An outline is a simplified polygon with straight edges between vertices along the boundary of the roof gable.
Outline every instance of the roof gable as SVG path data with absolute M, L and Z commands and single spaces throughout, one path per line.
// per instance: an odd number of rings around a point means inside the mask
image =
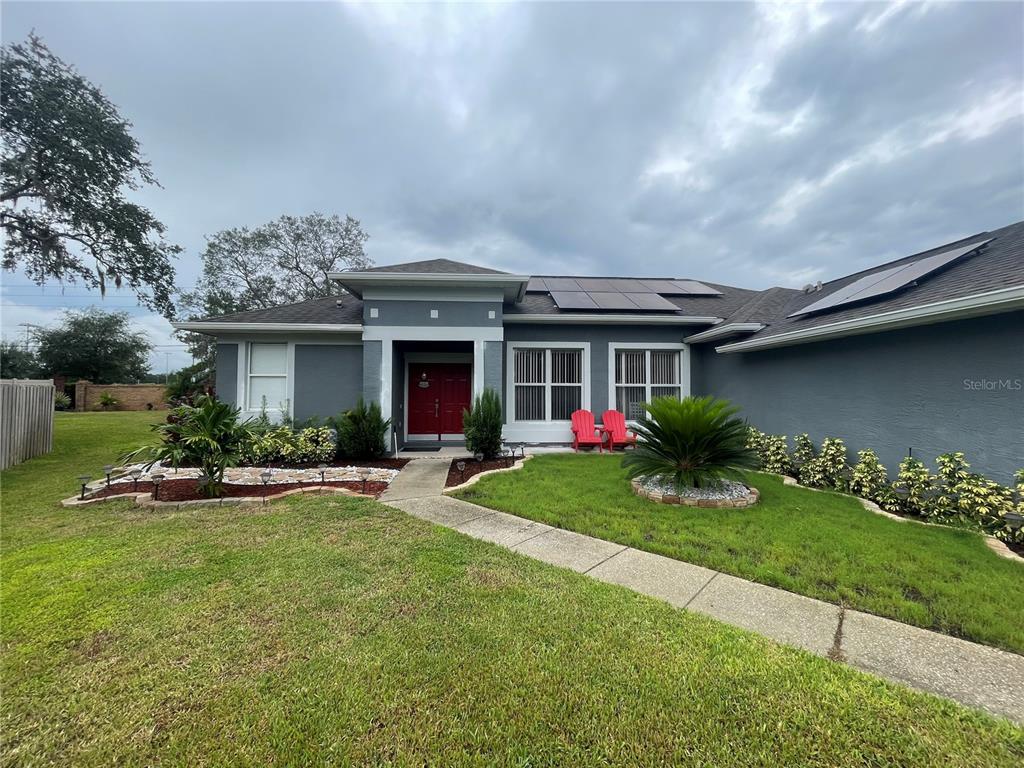
M 503 275 L 508 273 L 493 269 L 447 259 L 434 259 L 374 267 L 358 271 L 365 272 L 411 274 L 440 274 L 461 275 L 486 274 Z

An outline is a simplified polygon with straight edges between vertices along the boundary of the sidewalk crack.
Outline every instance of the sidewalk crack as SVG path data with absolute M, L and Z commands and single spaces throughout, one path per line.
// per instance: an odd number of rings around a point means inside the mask
M 841 662 L 845 661 L 845 657 L 842 650 L 843 630 L 845 615 L 845 606 L 840 603 L 839 610 L 838 621 L 833 640 L 833 644 L 827 655 L 830 660 Z
M 698 590 L 682 608 L 687 609 L 692 602 L 721 574 L 716 571 L 708 581 L 702 586 Z
M 611 559 L 615 557 L 628 549 L 628 546 L 621 546 L 623 547 L 600 561 L 586 570 L 581 573 L 585 574 L 589 574 L 593 570 L 607 562 Z

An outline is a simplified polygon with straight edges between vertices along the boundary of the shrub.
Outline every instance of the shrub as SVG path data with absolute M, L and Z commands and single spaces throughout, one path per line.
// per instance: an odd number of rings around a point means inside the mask
M 161 443 L 156 446 L 146 446 L 123 456 L 122 460 L 131 461 L 143 458 L 149 468 L 158 462 L 168 463 L 175 468 L 182 466 L 199 466 L 210 480 L 200 489 L 206 496 L 219 496 L 222 490 L 224 470 L 228 467 L 238 465 L 243 447 L 253 438 L 247 422 L 239 422 L 239 410 L 208 396 L 198 397 L 196 406 L 179 406 L 164 424 L 154 425 L 154 430 L 161 435 Z
M 259 431 L 255 430 L 251 431 L 251 437 L 243 447 L 242 458 L 245 464 L 252 466 L 287 463 L 295 461 L 298 450 L 296 435 L 286 427 L 280 427 L 263 430 L 261 424 Z
M 677 489 L 713 487 L 728 477 L 737 476 L 741 470 L 756 469 L 758 465 L 757 453 L 748 446 L 749 431 L 745 422 L 736 415 L 739 409 L 728 402 L 708 397 L 687 397 L 681 400 L 669 397 L 660 397 L 645 405 L 645 414 L 638 420 L 634 430 L 638 437 L 637 447 L 625 456 L 622 463 L 630 477 L 650 476 L 674 483 Z
M 54 398 L 54 409 L 58 411 L 64 411 L 71 407 L 71 398 L 65 392 L 59 391 L 55 391 Z
M 492 459 L 499 455 L 501 449 L 503 420 L 501 400 L 497 392 L 487 387 L 475 400 L 470 411 L 463 410 L 463 429 L 467 450 L 475 454 L 480 453 L 487 459 Z
M 747 446 L 756 452 L 760 455 L 766 436 L 763 432 L 752 426 L 748 426 Z
M 334 431 L 326 427 L 310 427 L 301 430 L 297 435 L 295 443 L 295 461 L 302 463 L 325 463 L 333 458 L 337 450 Z
M 814 487 L 833 489 L 843 492 L 849 491 L 850 477 L 850 471 L 846 461 L 847 450 L 843 441 L 838 438 L 825 438 L 819 454 L 800 467 L 800 483 Z
M 792 463 L 788 451 L 787 435 L 763 435 L 759 453 L 762 469 L 766 472 L 782 475 L 789 475 L 792 471 Z
M 102 409 L 106 410 L 110 410 L 116 407 L 119 403 L 118 399 L 108 392 L 104 391 L 99 395 L 99 404 Z
M 900 513 L 921 515 L 925 514 L 934 486 L 935 479 L 922 462 L 911 457 L 907 457 L 900 463 L 897 478 L 892 487 L 895 492 L 883 505 L 888 511 Z
M 794 439 L 795 449 L 793 455 L 793 462 L 797 470 L 805 464 L 815 458 L 816 454 L 816 450 L 813 443 L 807 433 L 797 434 Z
M 888 500 L 891 492 L 887 471 L 873 450 L 867 449 L 858 452 L 858 463 L 853 467 L 850 485 L 851 492 L 865 498 L 881 504 Z
M 392 421 L 383 419 L 379 404 L 375 402 L 366 405 L 361 397 L 355 407 L 334 420 L 338 435 L 338 451 L 341 456 L 357 459 L 372 459 L 381 457 L 387 450 L 384 436 Z

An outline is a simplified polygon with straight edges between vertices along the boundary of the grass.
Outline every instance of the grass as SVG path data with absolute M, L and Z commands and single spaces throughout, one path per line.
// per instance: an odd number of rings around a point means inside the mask
M 1016 766 L 1024 759 L 1024 730 L 957 705 L 896 686 L 750 634 L 425 523 L 369 500 L 330 497 L 298 498 L 259 508 L 143 511 L 123 501 L 66 511 L 56 501 L 75 492 L 75 476 L 146 438 L 149 414 L 59 414 L 53 454 L 2 473 L 2 639 L 0 722 L 4 736 L 0 761 L 7 765 L 304 765 L 335 764 L 604 765 L 614 764 Z
M 896 522 L 868 512 L 853 498 L 783 485 L 777 476 L 753 474 L 747 480 L 761 491 L 761 501 L 754 509 L 712 510 L 662 505 L 632 495 L 619 456 L 563 455 L 535 456 L 521 471 L 490 476 L 459 494 L 465 500 L 560 527 L 704 566 L 769 585 L 1016 652 L 1024 652 L 1024 565 L 995 556 L 975 533 Z

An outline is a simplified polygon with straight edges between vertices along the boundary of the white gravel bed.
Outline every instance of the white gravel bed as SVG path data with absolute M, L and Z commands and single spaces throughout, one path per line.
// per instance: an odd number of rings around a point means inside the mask
M 678 492 L 674 482 L 658 477 L 646 477 L 641 482 L 641 486 L 646 490 L 668 495 L 676 495 L 687 498 L 711 500 L 737 500 L 746 499 L 750 491 L 746 486 L 738 482 L 727 480 L 723 480 L 717 487 L 699 488 L 682 488 Z
M 330 466 L 324 470 L 324 481 L 360 481 L 391 483 L 400 470 L 378 467 Z M 155 465 L 147 471 L 144 464 L 131 464 L 116 470 L 126 474 L 111 480 L 111 485 L 120 484 L 133 485 L 134 479 L 127 474 L 134 469 L 141 469 L 142 473 L 139 478 L 139 482 L 149 481 L 154 474 L 162 474 L 166 480 L 198 478 L 201 471 L 197 468 L 183 468 L 176 470 L 170 467 L 162 467 Z M 271 478 L 268 485 L 301 482 L 320 482 L 322 472 L 316 468 L 271 468 Z M 225 470 L 224 482 L 242 485 L 264 485 L 260 476 L 268 468 L 264 467 L 235 467 Z M 91 482 L 89 487 L 105 485 L 105 480 Z

